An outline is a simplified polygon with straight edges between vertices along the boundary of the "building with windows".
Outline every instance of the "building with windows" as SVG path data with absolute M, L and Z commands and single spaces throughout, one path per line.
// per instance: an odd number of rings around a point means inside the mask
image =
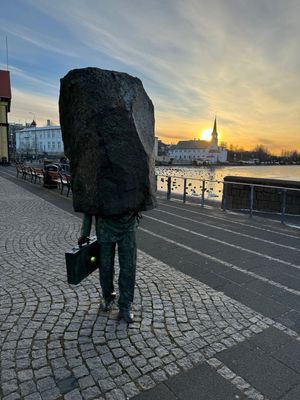
M 16 132 L 16 152 L 32 156 L 53 155 L 61 156 L 64 152 L 64 148 L 62 138 L 61 129 L 59 125 L 51 125 L 50 120 L 48 120 L 46 126 L 42 127 L 37 127 L 35 121 L 32 122 L 30 126 L 26 128 Z
M 215 118 L 213 130 L 211 134 L 211 141 L 199 140 L 179 141 L 178 144 L 169 149 L 169 155 L 172 160 L 173 158 L 173 163 L 190 164 L 209 164 L 222 163 L 227 161 L 227 150 L 223 147 L 218 145 L 218 140 L 217 123 Z
M 158 165 L 169 165 L 170 163 L 170 158 L 168 154 L 168 151 L 169 145 L 168 145 L 164 143 L 157 137 L 155 137 L 154 153 L 155 155 L 155 164 Z
M 9 127 L 8 120 L 8 112 L 10 111 L 11 95 L 10 76 L 9 71 L 0 70 L 0 162 L 5 163 L 9 161 L 9 154 L 8 125 Z
M 9 122 L 9 129 L 8 133 L 9 143 L 9 150 L 10 160 L 15 160 L 16 152 L 16 132 L 21 130 L 25 128 L 26 126 L 20 123 L 15 123 L 11 122 L 10 124 Z

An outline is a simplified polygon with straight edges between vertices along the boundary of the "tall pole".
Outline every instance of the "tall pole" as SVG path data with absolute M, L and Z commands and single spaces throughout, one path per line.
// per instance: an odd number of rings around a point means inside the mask
M 7 70 L 8 72 L 8 40 L 6 35 L 6 58 Z
M 36 131 L 34 131 L 34 148 L 35 156 L 35 160 L 37 160 L 37 140 Z M 28 112 L 33 115 L 34 121 L 36 125 L 36 118 L 35 113 L 31 112 Z M 35 128 L 36 130 L 36 126 L 35 124 Z

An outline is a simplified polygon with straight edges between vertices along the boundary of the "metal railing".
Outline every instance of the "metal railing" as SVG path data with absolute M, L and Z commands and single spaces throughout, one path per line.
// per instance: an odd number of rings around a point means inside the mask
M 300 192 L 300 189 L 296 188 L 277 186 L 272 185 L 256 184 L 244 182 L 226 181 L 219 181 L 206 179 L 192 178 L 173 176 L 160 175 L 156 175 L 156 183 L 159 178 L 167 179 L 167 200 L 170 200 L 172 196 L 172 178 L 179 179 L 183 179 L 183 190 L 182 197 L 183 203 L 186 203 L 188 193 L 187 192 L 187 183 L 189 180 L 195 182 L 201 182 L 200 188 L 201 192 L 200 199 L 200 204 L 203 208 L 205 204 L 205 194 L 208 190 L 207 187 L 207 183 L 222 184 L 223 188 L 222 194 L 222 201 L 218 201 L 221 205 L 222 210 L 226 211 L 227 207 L 228 197 L 228 185 L 231 184 L 243 186 L 249 186 L 250 190 L 249 202 L 250 204 L 249 209 L 249 217 L 252 218 L 255 211 L 260 212 L 263 210 L 254 210 L 254 189 L 258 187 L 270 189 L 274 189 L 278 190 L 278 194 L 282 194 L 281 200 L 281 204 L 280 219 L 282 224 L 284 224 L 286 215 L 286 206 L 287 192 L 290 191 Z M 180 195 L 180 192 L 175 194 Z M 275 210 L 273 213 L 276 214 Z

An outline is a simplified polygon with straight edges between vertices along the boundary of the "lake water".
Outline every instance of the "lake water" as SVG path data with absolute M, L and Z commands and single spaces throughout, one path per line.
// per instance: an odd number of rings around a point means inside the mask
M 159 175 L 157 184 L 158 190 L 167 191 L 167 180 L 162 176 L 172 176 L 172 191 L 175 193 L 183 193 L 183 177 L 188 178 L 187 183 L 187 194 L 194 196 L 201 196 L 202 180 L 211 181 L 206 183 L 206 197 L 221 201 L 223 186 L 222 181 L 225 176 L 239 176 L 263 178 L 269 178 L 283 180 L 300 181 L 300 165 L 280 165 L 260 166 L 252 165 L 250 166 L 228 166 L 206 167 L 183 167 L 179 166 L 167 167 L 156 167 L 156 174 Z

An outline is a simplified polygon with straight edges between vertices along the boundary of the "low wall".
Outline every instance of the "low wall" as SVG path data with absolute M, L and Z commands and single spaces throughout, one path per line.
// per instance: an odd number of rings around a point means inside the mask
M 226 176 L 224 179 L 225 182 L 233 182 L 224 185 L 224 188 L 222 200 L 222 206 L 234 210 L 241 210 L 250 209 L 250 202 L 251 192 L 250 185 L 241 185 L 241 183 L 245 183 L 253 185 L 262 185 L 275 186 L 283 188 L 287 188 L 300 189 L 300 181 L 289 181 L 273 179 L 254 178 L 248 177 Z M 254 187 L 253 204 L 253 209 L 259 211 L 280 212 L 282 211 L 283 189 L 278 188 Z M 300 191 L 287 190 L 285 212 L 291 214 L 300 215 Z

